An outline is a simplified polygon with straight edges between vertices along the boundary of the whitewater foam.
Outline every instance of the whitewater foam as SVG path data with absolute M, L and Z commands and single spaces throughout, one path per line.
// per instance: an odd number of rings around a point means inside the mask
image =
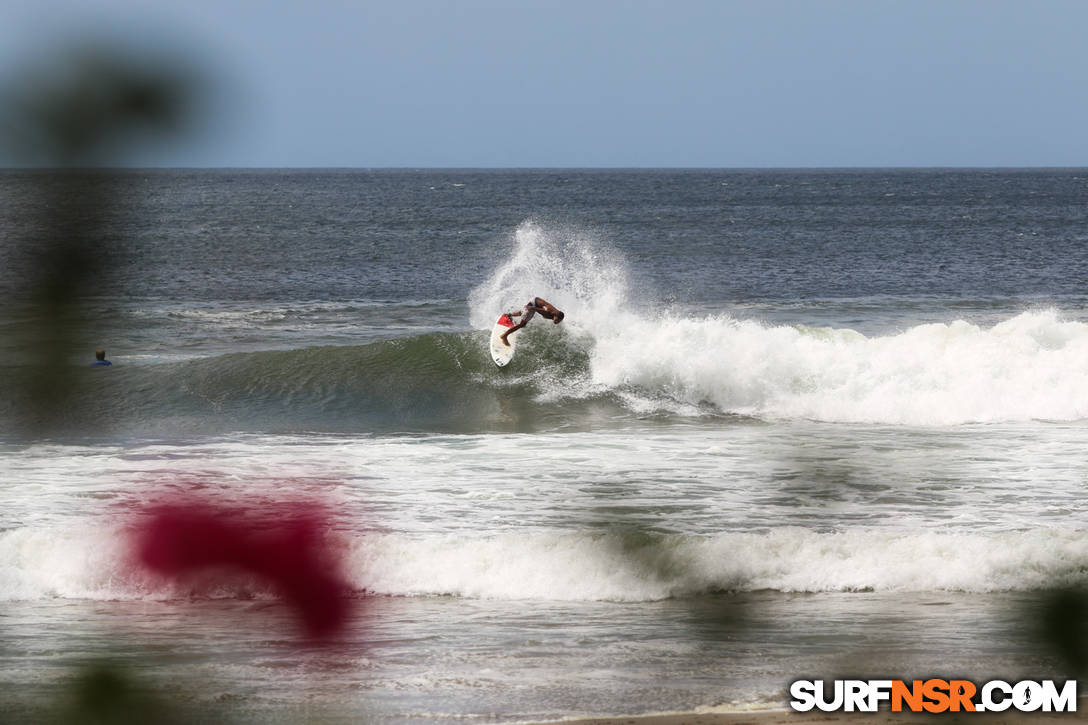
M 950 591 L 983 592 L 1029 590 L 1083 582 L 1088 561 L 1088 538 L 1083 532 L 1051 530 L 1000 534 L 960 534 L 858 530 L 829 533 L 786 527 L 763 533 L 732 533 L 701 537 L 672 535 L 654 536 L 579 533 L 495 536 L 475 539 L 444 537 L 413 539 L 382 534 L 357 543 L 353 565 L 368 591 L 405 595 L 453 595 L 478 598 L 591 601 L 648 601 L 726 591 L 836 592 L 841 591 Z
M 471 324 L 478 329 L 488 329 L 499 311 L 519 306 L 533 294 L 547 297 L 567 313 L 559 335 L 589 356 L 587 370 L 537 382 L 539 401 L 613 395 L 635 413 L 665 412 L 685 416 L 713 413 L 775 419 L 884 424 L 943 425 L 1041 420 L 1074 422 L 1088 418 L 1088 323 L 1065 319 L 1057 309 L 1026 311 L 986 328 L 963 320 L 918 325 L 890 334 L 868 337 L 851 329 L 766 324 L 725 314 L 698 316 L 651 304 L 644 293 L 632 290 L 623 257 L 589 233 L 549 229 L 527 221 L 514 234 L 514 250 L 469 297 Z
M 597 339 L 591 359 L 591 379 L 594 384 L 640 392 L 644 402 L 682 413 L 682 405 L 710 404 L 719 412 L 773 418 L 843 422 L 933 425 L 1040 420 L 1071 421 L 1088 418 L 1088 324 L 1064 320 L 1056 310 L 1023 313 L 987 329 L 962 321 L 917 326 L 897 334 L 870 338 L 851 330 L 775 327 L 719 316 L 696 319 L 665 318 L 629 321 L 623 334 L 610 334 Z
M 710 536 L 543 532 L 484 536 L 377 534 L 357 535 L 349 541 L 346 573 L 355 588 L 377 594 L 404 596 L 452 596 L 483 599 L 555 601 L 651 601 L 725 591 L 837 592 L 852 591 L 931 591 L 1000 592 L 1084 584 L 1088 578 L 1088 536 L 1082 530 L 1054 529 L 982 534 L 866 529 L 825 532 L 784 526 L 764 533 L 723 533 Z M 0 533 L 0 601 L 60 598 L 87 599 L 166 599 L 194 596 L 191 590 L 134 573 L 127 560 L 123 530 L 83 530 L 25 529 Z M 221 589 L 203 590 L 199 596 L 241 596 L 234 584 Z M 246 598 L 268 591 L 254 581 L 241 586 Z

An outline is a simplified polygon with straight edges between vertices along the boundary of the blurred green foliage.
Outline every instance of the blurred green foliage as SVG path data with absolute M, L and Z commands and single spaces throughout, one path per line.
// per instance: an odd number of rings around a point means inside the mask
M 84 725 L 170 725 L 189 721 L 181 717 L 176 706 L 170 703 L 118 667 L 108 664 L 97 664 L 78 672 L 62 696 L 57 708 L 46 716 L 46 722 L 58 725 L 76 723 Z
M 194 75 L 179 61 L 135 55 L 124 48 L 91 45 L 51 58 L 9 80 L 0 98 L 0 142 L 10 157 L 23 164 L 48 167 L 50 171 L 30 176 L 39 211 L 34 227 L 18 238 L 4 229 L 0 235 L 0 257 L 30 271 L 23 278 L 15 297 L 32 306 L 36 331 L 21 347 L 31 350 L 30 364 L 16 368 L 15 400 L 7 402 L 27 437 L 49 437 L 63 425 L 66 400 L 86 379 L 86 368 L 71 359 L 90 322 L 81 312 L 81 300 L 94 293 L 97 283 L 110 274 L 111 259 L 101 248 L 102 236 L 116 204 L 105 174 L 72 170 L 76 167 L 106 167 L 120 163 L 130 145 L 172 140 L 190 117 L 199 88 Z M 93 725 L 164 724 L 193 722 L 176 704 L 156 693 L 116 665 L 101 663 L 82 668 L 61 689 L 56 701 L 35 705 L 34 720 L 45 723 Z M 93 359 L 93 350 L 86 350 L 86 363 Z
M 201 87 L 197 74 L 181 60 L 154 56 L 104 44 L 88 44 L 42 61 L 39 65 L 11 80 L 5 94 L 7 139 L 10 155 L 19 162 L 58 168 L 77 166 L 112 166 L 124 161 L 130 150 L 145 142 L 166 142 L 174 140 L 191 119 Z
M 115 165 L 125 158 L 125 148 L 153 141 L 170 141 L 187 125 L 200 90 L 196 74 L 177 60 L 153 57 L 103 45 L 89 45 L 44 61 L 11 81 L 3 94 L 4 143 L 13 159 L 51 167 L 51 172 L 34 176 L 40 212 L 36 228 L 19 238 L 2 234 L 3 256 L 30 270 L 15 298 L 32 303 L 37 324 L 34 337 L 23 346 L 31 351 L 30 364 L 19 368 L 14 409 L 21 430 L 31 438 L 48 436 L 64 426 L 65 402 L 86 379 L 85 371 L 71 359 L 91 322 L 81 312 L 80 301 L 108 278 L 112 267 L 102 240 L 116 204 L 106 175 L 71 168 Z M 85 351 L 89 362 L 94 349 Z M 109 341 L 101 341 L 98 346 L 109 347 Z M 122 240 L 107 240 L 107 247 Z
M 1070 675 L 1082 677 L 1088 672 L 1088 590 L 1074 587 L 1061 587 L 1046 592 L 1043 605 L 1043 613 L 1039 625 L 1042 640 L 1049 649 L 1060 657 L 1066 666 L 1070 668 Z

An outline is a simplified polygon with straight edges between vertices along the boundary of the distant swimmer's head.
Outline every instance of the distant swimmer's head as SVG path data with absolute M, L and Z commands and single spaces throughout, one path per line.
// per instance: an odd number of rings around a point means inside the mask
M 95 351 L 96 360 L 100 361 L 104 361 L 106 356 L 105 350 L 100 348 Z

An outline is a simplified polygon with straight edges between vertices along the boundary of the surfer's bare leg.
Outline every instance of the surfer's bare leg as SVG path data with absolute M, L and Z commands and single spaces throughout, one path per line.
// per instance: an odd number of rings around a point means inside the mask
M 507 346 L 511 346 L 507 339 L 507 336 L 516 331 L 523 328 L 525 325 L 524 321 L 510 328 L 500 336 L 501 341 Z

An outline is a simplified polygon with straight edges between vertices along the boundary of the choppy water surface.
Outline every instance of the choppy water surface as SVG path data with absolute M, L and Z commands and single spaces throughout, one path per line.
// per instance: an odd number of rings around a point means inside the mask
M 28 402 L 14 381 L 34 362 L 42 325 L 21 284 L 31 257 L 16 249 L 0 280 L 11 301 L 0 320 L 10 351 L 0 389 L 0 455 L 5 503 L 0 525 L 0 673 L 15 712 L 28 712 L 56 695 L 75 668 L 105 658 L 131 663 L 150 683 L 176 683 L 190 705 L 245 722 L 354 718 L 388 721 L 501 720 L 699 708 L 783 707 L 788 681 L 837 673 L 868 676 L 1061 677 L 1066 666 L 1041 645 L 1036 624 L 1046 588 L 1084 584 L 1088 358 L 1086 175 L 1076 171 L 940 172 L 185 172 L 108 174 L 124 203 L 113 223 L 117 269 L 82 308 L 86 323 L 68 350 L 77 379 L 62 418 L 44 438 L 18 428 Z M 334 512 L 327 535 L 345 552 L 345 574 L 361 606 L 333 647 L 302 647 L 283 603 L 260 582 L 198 594 L 134 570 L 125 538 L 147 505 L 191 491 L 231 506 L 315 499 Z M 513 365 L 496 370 L 485 349 L 493 317 L 537 294 L 567 312 L 562 326 L 537 321 L 525 331 Z M 11 172 L 0 177 L 4 230 L 14 238 L 35 228 L 34 185 L 51 177 Z M 108 347 L 115 366 L 92 371 L 85 358 L 97 346 Z

